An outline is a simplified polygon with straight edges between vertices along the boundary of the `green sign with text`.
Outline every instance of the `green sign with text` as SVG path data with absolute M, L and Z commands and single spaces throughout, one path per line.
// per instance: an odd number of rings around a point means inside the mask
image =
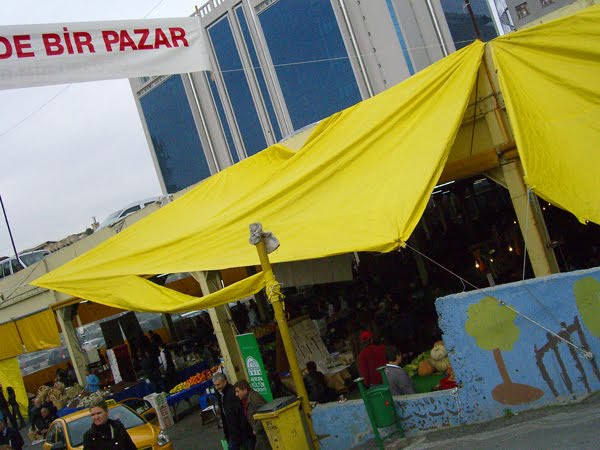
M 247 334 L 237 335 L 236 337 L 249 379 L 249 383 L 253 390 L 259 393 L 268 402 L 273 400 L 269 382 L 264 366 L 256 338 L 252 332 Z

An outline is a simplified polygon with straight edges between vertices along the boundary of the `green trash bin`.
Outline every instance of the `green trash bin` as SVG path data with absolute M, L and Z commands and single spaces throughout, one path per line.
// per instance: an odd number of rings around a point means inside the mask
M 382 374 L 383 384 L 374 386 L 368 389 L 364 386 L 363 379 L 359 378 L 355 380 L 359 387 L 360 392 L 379 448 L 383 450 L 383 440 L 379 432 L 379 428 L 385 428 L 395 426 L 396 430 L 386 435 L 385 440 L 397 436 L 404 437 L 404 433 L 402 427 L 395 405 L 384 369 L 385 367 L 377 368 Z
M 387 385 L 379 385 L 365 390 L 364 402 L 369 404 L 368 408 L 371 410 L 375 424 L 379 428 L 383 428 L 391 426 L 395 424 L 397 420 L 397 416 L 395 411 L 395 407 L 391 392 Z

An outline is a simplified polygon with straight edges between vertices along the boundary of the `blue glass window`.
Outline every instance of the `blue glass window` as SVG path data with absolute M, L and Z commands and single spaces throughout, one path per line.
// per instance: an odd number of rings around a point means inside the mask
M 361 96 L 330 1 L 326 0 L 280 0 L 259 13 L 260 22 L 287 106 L 294 128 L 298 129 L 361 101 Z
M 226 116 L 223 104 L 220 97 L 216 83 L 208 72 L 205 72 L 206 79 L 210 87 L 214 103 L 216 107 L 221 125 L 223 130 L 232 160 L 234 164 L 240 160 L 234 144 L 231 132 Z
M 237 49 L 227 15 L 211 25 L 208 29 L 209 34 L 226 88 L 247 154 L 249 156 L 263 150 L 267 145 L 259 118 L 243 68 L 241 59 Z
M 456 48 L 459 49 L 465 47 L 476 39 L 476 35 L 474 29 L 470 16 L 465 6 L 464 0 L 441 0 L 442 7 Z M 483 40 L 488 41 L 498 36 L 491 13 L 488 4 L 486 0 L 471 0 L 470 2 Z
M 169 78 L 140 98 L 140 102 L 166 188 L 168 193 L 175 193 L 210 176 L 210 171 L 189 104 L 181 77 L 177 75 Z
M 278 141 L 282 138 L 281 132 L 275 113 L 272 101 L 268 91 L 263 72 L 260 66 L 255 47 L 250 34 L 242 6 L 238 6 L 235 10 L 240 26 L 249 54 L 255 75 L 257 79 L 259 86 L 271 124 L 275 134 L 275 140 Z

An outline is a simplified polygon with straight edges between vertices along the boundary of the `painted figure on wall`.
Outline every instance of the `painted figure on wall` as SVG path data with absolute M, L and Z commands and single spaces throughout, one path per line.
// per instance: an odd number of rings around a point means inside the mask
M 600 281 L 591 277 L 585 277 L 576 281 L 573 286 L 576 303 L 582 320 L 585 326 L 593 336 L 600 337 Z
M 492 395 L 495 400 L 503 404 L 517 405 L 534 401 L 540 398 L 544 395 L 543 391 L 532 386 L 512 382 L 502 355 L 502 351 L 510 351 L 519 338 L 520 330 L 514 323 L 516 316 L 515 312 L 501 305 L 498 300 L 492 297 L 485 297 L 479 302 L 468 307 L 468 318 L 465 324 L 465 331 L 475 339 L 477 346 L 485 350 L 492 351 L 497 366 L 503 381 L 492 390 Z

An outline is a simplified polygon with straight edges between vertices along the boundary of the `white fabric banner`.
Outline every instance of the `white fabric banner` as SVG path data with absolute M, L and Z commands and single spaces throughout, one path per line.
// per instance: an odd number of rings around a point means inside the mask
M 183 18 L 67 23 L 35 25 L 0 26 L 0 89 L 5 89 L 121 78 L 126 78 L 194 72 L 211 69 L 208 52 L 200 19 L 196 17 Z

